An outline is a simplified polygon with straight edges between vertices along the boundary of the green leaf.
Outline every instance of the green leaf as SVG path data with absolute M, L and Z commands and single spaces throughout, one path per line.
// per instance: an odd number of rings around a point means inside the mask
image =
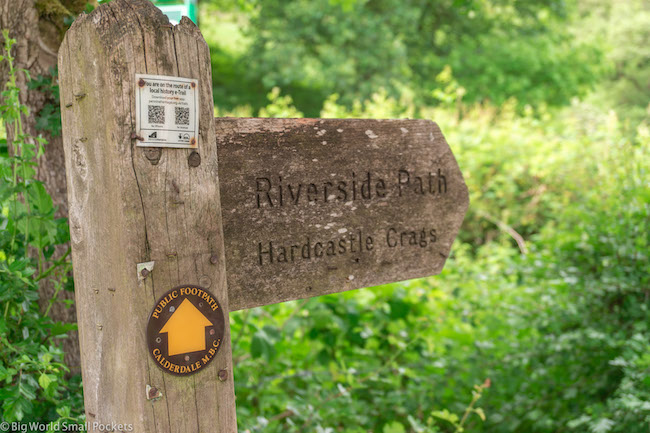
M 616 423 L 612 420 L 607 418 L 600 418 L 594 423 L 590 424 L 590 431 L 593 433 L 606 433 L 610 431 L 614 427 Z
M 33 406 L 30 400 L 20 396 L 13 396 L 13 397 L 4 401 L 3 406 L 3 416 L 4 420 L 8 422 L 21 421 L 26 415 L 31 413 L 33 409 Z
M 450 412 L 446 409 L 445 409 L 441 411 L 435 411 L 431 412 L 432 416 L 449 422 L 454 425 L 454 426 L 458 424 L 459 418 L 456 414 Z
M 53 202 L 49 194 L 41 182 L 31 182 L 28 187 L 28 195 L 30 203 L 42 214 L 48 214 L 54 210 Z
M 51 335 L 54 336 L 64 335 L 69 332 L 77 329 L 77 323 L 53 322 L 49 327 Z
M 382 433 L 406 433 L 404 426 L 400 423 L 396 421 L 394 421 L 388 424 L 385 424 L 382 430 Z
M 41 387 L 45 390 L 52 384 L 52 377 L 49 375 L 44 373 L 39 376 L 38 382 Z
M 23 396 L 29 400 L 34 400 L 36 397 L 36 391 L 35 387 L 31 384 L 24 380 L 22 380 L 19 385 L 19 391 Z
M 63 407 L 58 407 L 56 410 L 56 412 L 60 417 L 65 418 L 69 417 L 71 412 L 71 408 L 68 406 L 61 406 Z
M 267 360 L 269 360 L 275 355 L 275 351 L 274 346 L 272 341 L 264 330 L 260 330 L 256 332 L 251 341 L 251 354 L 254 358 L 258 358 L 263 357 Z

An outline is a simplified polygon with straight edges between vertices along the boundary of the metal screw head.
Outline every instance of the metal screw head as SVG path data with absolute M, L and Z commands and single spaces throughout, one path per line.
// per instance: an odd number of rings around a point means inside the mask
M 139 87 L 144 87 L 145 85 L 145 80 L 141 78 L 138 82 Z
M 196 138 L 194 137 L 192 137 L 190 141 L 190 145 L 193 147 L 197 146 L 196 145 Z
M 143 278 L 146 278 L 150 273 L 151 272 L 147 269 L 145 268 L 141 270 L 141 274 Z
M 196 83 L 192 81 L 191 83 L 191 87 L 194 89 L 196 87 Z
M 184 358 L 184 359 L 187 363 L 190 359 L 189 355 L 186 355 Z
M 214 330 L 216 329 L 210 329 L 209 333 L 210 335 L 214 335 L 216 331 Z
M 199 153 L 195 151 L 194 151 L 189 155 L 188 160 L 188 165 L 191 167 L 198 167 L 201 163 L 201 157 Z
M 218 377 L 221 382 L 226 381 L 228 377 L 228 373 L 227 370 L 223 369 L 218 372 Z
M 161 339 L 162 338 L 158 337 L 155 339 L 156 343 L 161 343 Z
M 218 256 L 216 254 L 212 254 L 214 255 L 211 255 L 210 259 L 210 263 L 213 264 L 217 264 L 218 262 Z

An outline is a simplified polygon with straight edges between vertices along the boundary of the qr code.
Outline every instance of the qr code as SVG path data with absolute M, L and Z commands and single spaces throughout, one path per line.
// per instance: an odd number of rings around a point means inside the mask
M 164 106 L 150 105 L 148 107 L 148 119 L 149 123 L 156 124 L 165 124 L 165 113 Z
M 175 107 L 175 124 L 178 125 L 189 125 L 189 108 L 187 107 Z

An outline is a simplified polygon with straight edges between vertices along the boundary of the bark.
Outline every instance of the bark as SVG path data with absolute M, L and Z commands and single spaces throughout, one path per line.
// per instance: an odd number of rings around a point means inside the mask
M 57 63 L 57 54 L 65 28 L 63 17 L 79 11 L 82 3 L 78 0 L 60 2 L 56 0 L 0 0 L 0 28 L 9 29 L 11 37 L 18 41 L 13 47 L 16 67 L 27 70 L 32 78 L 49 75 L 51 70 Z M 67 217 L 68 213 L 64 156 L 61 136 L 54 136 L 47 131 L 36 130 L 36 120 L 38 114 L 49 101 L 58 107 L 58 101 L 49 100 L 50 96 L 37 89 L 28 89 L 26 76 L 21 73 L 18 77 L 18 84 L 21 89 L 21 103 L 29 107 L 30 115 L 23 118 L 23 126 L 26 133 L 35 136 L 42 135 L 47 141 L 43 155 L 38 161 L 37 178 L 43 182 L 57 209 L 56 217 Z M 79 350 L 77 332 L 71 332 L 63 342 L 66 363 L 74 374 L 79 371 Z M 50 315 L 54 320 L 69 323 L 76 322 L 75 308 L 66 306 L 64 302 L 56 302 L 50 311 Z M 54 294 L 54 288 L 51 283 L 46 282 L 39 287 L 40 298 L 39 304 L 43 312 Z M 3 88 L 8 79 L 8 69 L 5 61 L 0 66 L 0 88 Z M 74 293 L 62 290 L 58 295 L 59 300 L 74 300 Z M 58 247 L 53 259 L 59 258 L 67 249 L 68 244 Z M 7 134 L 10 150 L 14 132 L 8 127 Z M 0 44 L 5 42 L 0 35 Z

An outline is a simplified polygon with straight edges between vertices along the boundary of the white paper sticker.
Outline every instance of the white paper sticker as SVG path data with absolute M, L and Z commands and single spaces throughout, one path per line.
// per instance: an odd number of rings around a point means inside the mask
M 198 147 L 199 117 L 198 80 L 171 76 L 136 74 L 135 78 L 136 94 L 136 129 L 138 136 L 137 145 L 141 147 L 157 147 L 194 148 Z

